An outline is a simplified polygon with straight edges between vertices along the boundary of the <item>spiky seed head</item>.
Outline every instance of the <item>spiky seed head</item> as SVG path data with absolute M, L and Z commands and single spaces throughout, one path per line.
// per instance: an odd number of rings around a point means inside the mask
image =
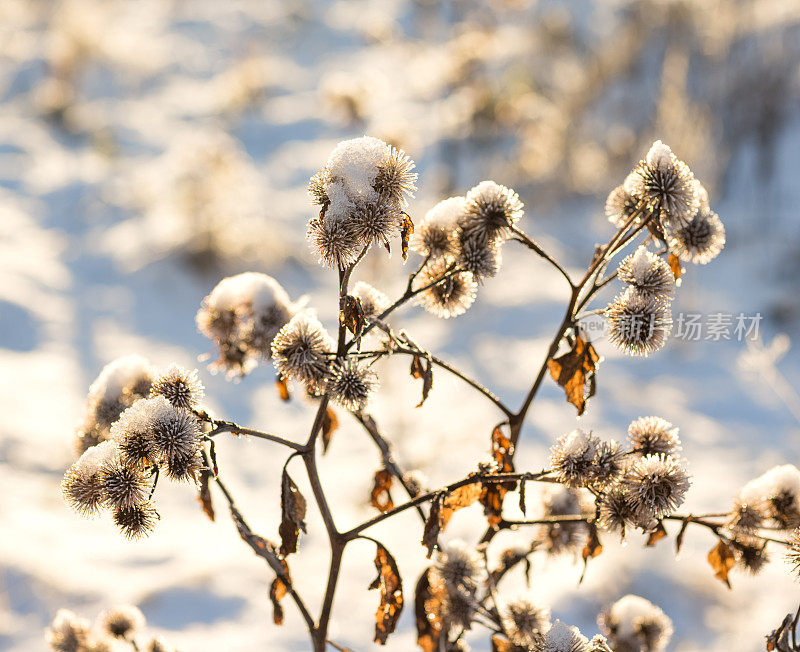
M 429 261 L 424 267 L 417 279 L 418 287 L 425 287 L 439 279 L 443 279 L 420 294 L 418 301 L 425 310 L 438 317 L 447 319 L 461 315 L 474 303 L 477 291 L 477 285 L 472 274 L 468 272 L 452 272 L 453 263 L 444 258 Z
M 658 606 L 639 596 L 629 594 L 621 598 L 598 616 L 598 625 L 613 649 L 623 652 L 664 652 L 670 640 L 673 632 L 672 621 Z
M 201 445 L 201 428 L 198 419 L 191 413 L 175 406 L 162 396 L 139 400 L 132 409 L 136 411 L 131 421 L 137 421 L 137 431 L 147 429 L 151 434 L 158 459 L 164 463 L 173 458 L 184 458 L 196 454 Z
M 550 624 L 550 609 L 542 605 L 530 595 L 523 595 L 506 603 L 501 610 L 501 617 L 504 629 L 512 644 L 527 649 L 531 648 Z
M 131 539 L 139 539 L 147 536 L 152 532 L 159 517 L 158 512 L 148 503 L 119 508 L 114 510 L 113 519 L 115 523 L 126 538 Z
M 717 214 L 709 209 L 701 209 L 691 220 L 669 231 L 669 245 L 672 252 L 684 261 L 699 264 L 707 264 L 717 256 L 725 246 L 726 238 L 724 225 Z
M 597 446 L 593 466 L 591 480 L 591 486 L 594 488 L 601 488 L 613 482 L 619 475 L 622 469 L 622 465 L 619 444 L 613 440 L 602 440 Z
M 74 509 L 84 515 L 94 515 L 101 508 L 105 506 L 107 497 L 103 487 L 102 470 L 105 465 L 117 456 L 117 449 L 114 443 L 109 441 L 104 441 L 86 450 L 81 456 L 67 471 L 62 481 L 62 491 L 66 501 Z
M 353 358 L 339 359 L 334 365 L 331 378 L 327 386 L 327 391 L 334 402 L 348 410 L 358 412 L 364 409 L 377 388 L 378 384 L 378 376 L 365 365 L 361 365 Z
M 131 467 L 142 466 L 151 466 L 159 462 L 160 452 L 154 439 L 148 410 L 144 407 L 148 404 L 138 401 L 129 408 L 123 412 L 119 419 L 111 428 L 111 437 L 118 447 L 120 456 L 124 464 Z
M 748 532 L 753 531 L 761 527 L 766 517 L 765 512 L 766 505 L 761 498 L 754 497 L 755 502 L 745 502 L 740 496 L 734 501 L 734 505 L 727 523 L 731 529 Z
M 584 522 L 576 521 L 574 522 L 559 522 L 541 525 L 536 529 L 536 539 L 547 553 L 554 555 L 575 550 L 584 542 L 586 529 Z M 557 516 L 580 516 L 584 511 L 584 506 L 581 496 L 577 491 L 564 487 L 543 492 L 542 497 L 542 512 L 544 517 Z
M 104 493 L 109 505 L 115 508 L 122 508 L 140 504 L 146 499 L 149 489 L 147 477 L 139 467 L 131 467 L 125 466 L 121 458 L 118 456 L 106 462 L 101 469 L 100 476 Z
M 747 483 L 740 491 L 736 500 L 736 505 L 747 505 L 753 512 L 750 519 L 754 522 L 758 522 L 758 514 L 769 520 L 780 529 L 790 530 L 800 526 L 800 471 L 793 465 L 787 464 L 774 467 L 755 479 Z M 739 508 L 733 518 L 741 523 L 746 521 L 741 514 L 743 509 Z
M 434 567 L 435 573 L 446 585 L 449 591 L 460 588 L 471 592 L 477 589 L 486 578 L 486 572 L 483 561 L 479 553 L 460 540 L 453 540 L 438 551 Z
M 176 648 L 168 643 L 162 638 L 159 637 L 151 640 L 144 649 L 145 652 L 176 652 Z
M 688 223 L 698 211 L 700 203 L 695 178 L 689 167 L 675 156 L 669 147 L 657 140 L 652 146 L 644 159 L 640 161 L 624 182 L 625 189 L 635 200 L 643 202 L 650 210 L 657 211 L 657 219 L 663 224 L 675 227 Z
M 199 476 L 200 471 L 205 467 L 199 452 L 195 452 L 182 455 L 175 455 L 165 459 L 165 467 L 167 475 L 173 480 L 178 481 L 197 481 Z
M 733 549 L 735 560 L 737 566 L 753 575 L 758 574 L 769 561 L 769 557 L 767 551 L 767 542 L 758 537 L 743 533 L 735 533 L 730 542 Z
M 800 528 L 793 531 L 789 541 L 790 545 L 785 557 L 786 562 L 790 567 L 792 572 L 797 580 L 800 580 Z
M 413 172 L 415 163 L 404 151 L 393 146 L 387 146 L 388 150 L 383 161 L 378 166 L 378 170 L 372 185 L 374 189 L 385 201 L 405 207 L 408 199 L 416 190 L 417 173 Z
M 569 626 L 557 619 L 551 627 L 537 643 L 533 649 L 537 652 L 590 652 L 589 640 L 583 636 L 578 628 L 573 626 Z
M 471 237 L 465 232 L 461 232 L 459 239 L 459 254 L 457 258 L 458 267 L 472 273 L 476 281 L 481 282 L 484 278 L 496 276 L 500 268 L 502 260 L 500 246 L 496 240 Z
M 609 305 L 605 311 L 610 341 L 626 354 L 633 355 L 646 356 L 662 348 L 665 344 L 672 327 L 671 311 L 669 305 L 642 295 L 629 288 Z
M 402 227 L 401 214 L 392 206 L 382 203 L 369 203 L 362 206 L 356 207 L 351 214 L 349 221 L 361 247 L 377 244 L 385 246 L 394 237 L 399 235 Z
M 472 188 L 466 195 L 466 206 L 465 214 L 460 223 L 462 230 L 471 236 L 488 240 L 497 238 L 504 239 L 508 236 L 511 228 L 515 226 L 522 216 L 523 212 L 523 205 L 516 192 L 509 188 L 487 180 Z
M 51 650 L 59 652 L 81 652 L 84 648 L 90 636 L 90 629 L 88 621 L 78 616 L 72 611 L 65 609 L 60 609 L 45 633 L 45 639 Z
M 611 191 L 607 198 L 605 205 L 605 213 L 610 222 L 619 228 L 623 227 L 631 218 L 636 211 L 637 207 L 637 202 L 626 190 L 623 184 Z
M 359 299 L 364 315 L 368 319 L 375 319 L 392 304 L 386 295 L 369 284 L 359 280 L 353 287 L 351 291 L 351 295 Z
M 674 297 L 675 287 L 675 278 L 668 264 L 662 259 L 651 252 L 644 246 L 640 246 L 637 250 L 622 261 L 618 269 L 618 275 L 619 279 L 633 287 L 641 294 L 657 300 L 669 300 Z
M 594 463 L 600 441 L 590 433 L 577 429 L 560 437 L 551 448 L 549 464 L 551 469 L 557 473 L 559 481 L 571 488 L 586 487 L 590 482 L 594 473 Z
M 307 229 L 307 238 L 311 244 L 312 250 L 318 258 L 320 264 L 327 267 L 334 267 L 343 268 L 356 261 L 362 246 L 353 224 L 348 220 L 333 217 L 329 218 L 322 216 L 309 221 Z
M 190 371 L 176 364 L 172 364 L 166 371 L 158 375 L 153 382 L 150 392 L 150 397 L 162 396 L 176 407 L 186 409 L 196 408 L 205 396 L 204 388 L 200 380 L 196 369 Z
M 328 354 L 335 350 L 335 343 L 317 318 L 311 312 L 303 311 L 294 316 L 279 332 L 273 341 L 272 348 L 273 361 L 276 368 L 284 377 L 303 382 L 309 391 L 322 392 L 330 374 Z
M 627 468 L 623 482 L 630 503 L 637 514 L 661 518 L 681 505 L 690 484 L 689 477 L 680 460 L 673 456 L 648 455 L 637 459 Z
M 477 610 L 477 602 L 473 592 L 462 587 L 448 585 L 444 594 L 441 608 L 443 620 L 443 629 L 452 633 L 470 628 L 472 621 Z
M 451 197 L 437 203 L 434 207 L 430 209 L 417 225 L 409 243 L 411 249 L 424 256 L 430 256 L 434 258 L 450 255 L 457 255 L 459 246 L 457 239 L 458 226 L 466 212 L 466 201 L 464 197 Z
M 614 652 L 610 647 L 607 640 L 604 636 L 597 634 L 590 640 L 589 647 L 590 652 Z
M 634 452 L 640 455 L 674 455 L 680 453 L 682 446 L 678 434 L 680 430 L 664 419 L 656 416 L 640 417 L 629 424 L 628 431 L 628 438 Z
M 624 535 L 626 526 L 634 520 L 635 516 L 635 511 L 629 500 L 627 492 L 624 487 L 617 484 L 611 487 L 602 494 L 598 499 L 599 513 L 598 525 L 603 529 L 613 532 L 620 532 Z
M 331 182 L 330 175 L 326 167 L 311 177 L 308 184 L 308 192 L 313 204 L 324 206 L 330 203 L 325 188 Z
M 115 638 L 128 639 L 145 626 L 145 619 L 142 613 L 136 606 L 125 604 L 113 607 L 102 612 L 98 617 L 95 625 L 97 629 L 110 635 Z

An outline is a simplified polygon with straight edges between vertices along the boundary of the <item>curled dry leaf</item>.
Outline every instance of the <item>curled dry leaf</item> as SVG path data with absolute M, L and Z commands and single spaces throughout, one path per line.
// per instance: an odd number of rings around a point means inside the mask
M 441 492 L 432 500 L 429 514 L 425 524 L 422 543 L 427 549 L 427 557 L 430 558 L 433 551 L 437 546 L 439 533 L 446 527 L 453 513 L 458 510 L 471 505 L 480 497 L 482 488 L 480 483 L 475 482 L 455 489 L 447 493 Z
M 209 482 L 211 477 L 211 470 L 203 468 L 200 473 L 200 477 L 198 495 L 197 499 L 201 506 L 204 513 L 211 521 L 215 521 L 215 516 Z
M 273 607 L 273 620 L 276 625 L 282 625 L 284 618 L 284 611 L 280 601 L 288 592 L 288 587 L 281 578 L 275 578 L 272 583 L 270 589 L 270 597 Z
M 374 640 L 382 645 L 386 643 L 388 636 L 394 631 L 403 606 L 403 600 L 402 581 L 395 560 L 383 546 L 376 543 L 377 548 L 374 563 L 379 574 L 369 587 L 369 589 L 380 589 L 380 601 L 376 614 L 375 633 Z
M 666 537 L 668 533 L 665 528 L 662 521 L 659 521 L 657 527 L 649 533 L 649 535 L 645 545 L 648 547 L 652 547 L 656 545 L 656 543 Z
M 587 523 L 589 533 L 587 541 L 582 550 L 582 558 L 584 562 L 584 566 L 579 582 L 580 584 L 583 580 L 588 566 L 588 561 L 600 555 L 603 551 L 603 547 L 599 539 L 597 528 L 594 522 Z
M 515 648 L 509 640 L 505 638 L 498 635 L 491 636 L 492 652 L 513 652 Z
M 729 589 L 732 588 L 728 576 L 735 563 L 735 558 L 732 550 L 724 541 L 720 540 L 716 546 L 708 553 L 708 561 L 715 573 L 715 577 L 721 580 L 727 585 Z
M 430 558 L 433 551 L 438 545 L 438 537 L 442 524 L 441 514 L 444 497 L 444 493 L 439 493 L 432 499 L 428 517 L 425 523 L 422 541 L 421 544 L 427 548 L 426 558 Z
M 407 258 L 410 237 L 414 232 L 414 225 L 410 217 L 406 214 L 404 214 L 401 230 L 401 251 L 404 262 Z
M 340 321 L 354 336 L 358 337 L 363 329 L 365 322 L 364 314 L 360 299 L 351 295 L 347 295 L 344 299 L 343 309 L 340 313 Z
M 285 469 L 282 477 L 281 500 L 282 519 L 279 528 L 279 533 L 281 537 L 280 553 L 285 556 L 297 551 L 297 543 L 300 530 L 306 532 L 306 525 L 304 521 L 306 513 L 306 501 Z
M 322 420 L 322 445 L 323 455 L 327 452 L 331 439 L 333 433 L 338 429 L 339 423 L 336 412 L 328 405 Z
M 279 375 L 276 378 L 275 384 L 279 395 L 282 400 L 286 402 L 290 401 L 290 394 L 287 381 L 283 376 Z
M 685 533 L 688 526 L 692 519 L 689 517 L 684 520 L 678 533 L 676 537 L 676 556 L 679 555 L 682 547 Z
M 575 406 L 579 416 L 584 413 L 587 400 L 596 394 L 596 378 L 595 374 L 600 358 L 591 343 L 586 342 L 578 335 L 575 339 L 570 351 L 548 361 L 548 368 L 552 377 L 565 391 L 567 401 Z
M 421 378 L 423 382 L 422 391 L 422 398 L 416 407 L 421 407 L 427 398 L 432 387 L 433 382 L 432 361 L 429 357 L 424 358 L 424 365 L 422 356 L 418 355 L 413 355 L 410 370 L 410 375 L 416 379 Z
M 684 271 L 679 258 L 675 254 L 671 253 L 668 256 L 668 264 L 671 270 L 676 281 L 680 279 Z
M 484 512 L 491 528 L 496 529 L 501 521 L 502 507 L 503 500 L 507 492 L 515 488 L 516 483 L 512 481 L 500 483 L 483 483 L 479 500 L 484 505 Z M 514 472 L 513 457 L 514 447 L 510 440 L 503 434 L 501 426 L 499 425 L 493 429 L 491 441 L 491 452 L 493 460 L 497 463 L 499 473 Z
M 430 580 L 431 569 L 427 568 L 421 575 L 416 585 L 415 594 L 415 613 L 417 632 L 417 643 L 424 652 L 438 652 L 439 644 L 442 631 L 442 592 L 431 585 Z
M 394 505 L 390 490 L 393 481 L 391 473 L 385 468 L 376 471 L 374 476 L 370 499 L 370 504 L 382 513 L 384 513 L 392 509 Z

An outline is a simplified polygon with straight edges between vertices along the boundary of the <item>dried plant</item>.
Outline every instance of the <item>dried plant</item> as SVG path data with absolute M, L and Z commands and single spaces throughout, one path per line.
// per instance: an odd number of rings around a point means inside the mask
M 308 239 L 320 262 L 338 273 L 339 324 L 332 337 L 311 309 L 294 304 L 276 281 L 264 275 L 244 274 L 224 279 L 204 300 L 196 321 L 220 354 L 214 365 L 240 377 L 267 359 L 276 365 L 280 395 L 288 400 L 290 382 L 298 383 L 317 408 L 306 437 L 299 439 L 253 430 L 212 416 L 203 408 L 204 391 L 195 372 L 173 366 L 159 373 L 137 356 L 110 363 L 91 387 L 85 422 L 77 435 L 80 457 L 65 474 L 63 488 L 68 502 L 84 515 L 108 509 L 124 534 L 133 538 L 149 534 L 159 517 L 152 503 L 159 478 L 196 482 L 204 511 L 213 519 L 212 484 L 221 492 L 241 539 L 276 573 L 270 591 L 276 624 L 282 624 L 285 597 L 293 600 L 307 625 L 314 651 L 327 648 L 329 626 L 344 550 L 358 538 L 375 544 L 378 598 L 374 640 L 385 644 L 408 601 L 398 565 L 386 544 L 365 534 L 374 526 L 412 508 L 420 514 L 420 538 L 431 564 L 417 581 L 413 600 L 420 647 L 427 652 L 464 649 L 464 631 L 485 627 L 497 652 L 664 651 L 674 626 L 663 610 L 638 596 L 624 596 L 597 618 L 602 634 L 589 639 L 574 627 L 552 618 L 548 607 L 528 596 L 509 598 L 503 595 L 505 574 L 534 556 L 578 552 L 585 566 L 603 552 L 603 539 L 637 529 L 648 535 L 648 546 L 672 535 L 678 552 L 690 527 L 708 529 L 717 541 L 707 558 L 717 578 L 729 585 L 734 567 L 756 573 L 767 560 L 767 547 L 786 547 L 796 572 L 800 561 L 800 520 L 800 470 L 790 465 L 778 466 L 744 486 L 728 508 L 713 514 L 680 513 L 690 482 L 676 426 L 655 415 L 631 421 L 627 445 L 579 429 L 559 437 L 542 469 L 518 469 L 515 455 L 526 417 L 546 377 L 552 377 L 580 416 L 595 393 L 600 358 L 581 324 L 588 315 L 605 314 L 613 344 L 631 356 L 647 356 L 667 344 L 680 261 L 708 263 L 724 245 L 724 230 L 690 168 L 658 140 L 605 204 L 614 232 L 597 250 L 578 279 L 520 228 L 523 207 L 516 192 L 491 180 L 431 208 L 416 230 L 405 206 L 417 180 L 409 156 L 377 139 L 366 137 L 340 143 L 308 189 L 320 213 L 309 221 Z M 440 318 L 457 318 L 475 302 L 482 278 L 501 273 L 501 248 L 519 243 L 557 269 L 570 293 L 565 312 L 521 405 L 515 410 L 477 381 L 416 343 L 409 333 L 393 329 L 390 319 L 402 305 L 416 303 Z M 488 436 L 492 459 L 477 463 L 474 471 L 435 490 L 426 490 L 417 476 L 402 469 L 392 457 L 390 442 L 367 410 L 380 382 L 373 363 L 392 356 L 409 356 L 411 376 L 422 381 L 421 405 L 433 389 L 434 368 L 452 374 L 493 406 L 500 420 Z M 224 433 L 264 440 L 290 450 L 281 481 L 280 542 L 271 542 L 252 531 L 223 480 L 216 461 L 215 444 Z M 325 452 L 338 420 L 331 403 L 351 414 L 365 429 L 382 454 L 383 466 L 374 474 L 371 501 L 378 514 L 344 531 L 337 526 L 318 472 L 317 455 Z M 332 560 L 319 614 L 314 617 L 292 582 L 289 560 L 302 546 L 308 503 L 286 468 L 293 458 L 301 459 L 328 538 Z M 363 282 L 349 284 L 354 271 L 372 246 L 399 249 L 405 261 L 411 248 L 422 258 L 396 301 Z M 477 502 L 483 507 L 487 528 L 471 542 L 438 543 L 453 513 Z M 503 502 L 516 491 L 524 515 L 527 483 L 542 484 L 542 517 L 508 519 Z M 529 547 L 488 554 L 498 531 L 532 527 Z M 617 278 L 627 286 L 606 308 L 592 308 L 600 295 Z M 634 243 L 639 246 L 611 272 L 612 261 Z M 402 503 L 390 492 L 397 484 L 409 495 Z

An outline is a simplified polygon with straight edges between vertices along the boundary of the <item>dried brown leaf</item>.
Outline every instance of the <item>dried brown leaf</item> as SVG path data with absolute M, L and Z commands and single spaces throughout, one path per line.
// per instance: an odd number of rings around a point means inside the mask
M 386 643 L 388 636 L 394 631 L 402 610 L 404 599 L 403 600 L 402 581 L 395 560 L 382 545 L 376 544 L 377 548 L 374 563 L 379 574 L 369 587 L 369 589 L 380 589 L 380 601 L 375 618 L 375 633 L 374 640 L 382 645 Z
M 210 469 L 202 469 L 200 473 L 200 481 L 198 495 L 197 499 L 201 506 L 204 513 L 211 521 L 215 521 L 215 516 L 209 482 L 212 475 Z
M 363 328 L 365 321 L 364 314 L 360 299 L 351 295 L 347 295 L 344 299 L 344 306 L 340 313 L 340 321 L 354 336 L 358 336 Z
M 401 230 L 401 251 L 404 262 L 407 258 L 410 237 L 414 232 L 414 225 L 410 217 L 406 214 L 404 214 Z
M 422 396 L 420 401 L 416 407 L 421 407 L 427 398 L 433 385 L 432 360 L 426 356 L 423 363 L 423 356 L 418 355 L 414 355 L 411 362 L 410 369 L 411 376 L 416 379 L 422 379 L 423 383 L 422 390 Z
M 731 549 L 724 541 L 720 540 L 716 546 L 708 553 L 708 561 L 715 573 L 715 577 L 723 581 L 731 589 L 731 585 L 728 576 L 729 572 L 733 568 L 735 561 L 734 553 Z
M 584 413 L 587 400 L 596 393 L 596 378 L 595 374 L 600 358 L 591 343 L 587 343 L 578 334 L 570 351 L 548 361 L 548 368 L 552 377 L 565 391 L 567 401 L 575 406 L 579 416 Z
M 491 640 L 492 648 L 492 652 L 513 652 L 514 648 L 512 644 L 509 640 L 498 635 L 492 635 Z
M 280 398 L 287 403 L 290 399 L 290 394 L 287 381 L 282 375 L 278 375 L 275 382 Z
M 682 547 L 685 533 L 691 519 L 687 518 L 688 519 L 684 520 L 678 533 L 676 539 L 676 555 L 679 555 Z
M 339 423 L 337 415 L 335 411 L 331 407 L 327 407 L 322 420 L 322 450 L 324 455 L 326 453 L 330 444 L 332 434 L 338 429 Z
M 288 587 L 281 578 L 275 578 L 272 583 L 270 589 L 270 597 L 273 607 L 273 620 L 276 625 L 282 625 L 284 618 L 284 611 L 280 601 L 288 592 Z
M 668 256 L 668 263 L 671 270 L 674 276 L 675 280 L 680 279 L 684 271 L 679 258 L 675 254 L 671 253 Z
M 438 652 L 440 640 L 442 630 L 442 601 L 443 597 L 441 589 L 437 590 L 430 582 L 430 567 L 421 574 L 416 586 L 415 593 L 415 613 L 418 639 L 417 643 L 424 652 Z
M 281 499 L 282 520 L 279 529 L 279 533 L 281 537 L 280 553 L 285 556 L 297 551 L 297 542 L 300 530 L 306 531 L 305 517 L 307 504 L 305 499 L 285 469 L 282 478 Z
M 502 507 L 503 500 L 508 491 L 515 489 L 516 483 L 512 481 L 500 483 L 483 483 L 479 500 L 484 505 L 484 512 L 491 528 L 496 529 L 501 521 Z M 493 430 L 491 440 L 491 452 L 493 460 L 497 463 L 498 473 L 514 472 L 513 457 L 514 448 L 509 438 L 504 435 L 501 426 L 497 425 Z
M 603 547 L 599 539 L 596 525 L 593 521 L 588 524 L 589 533 L 587 541 L 582 550 L 582 558 L 584 562 L 584 567 L 578 583 L 582 583 L 588 566 L 588 561 L 600 555 L 603 551 Z
M 648 547 L 652 547 L 656 545 L 656 543 L 666 537 L 668 533 L 667 532 L 663 524 L 663 522 L 659 521 L 657 526 L 654 530 L 650 532 L 647 540 L 645 545 Z
M 430 511 L 424 527 L 423 537 L 421 542 L 427 549 L 426 557 L 430 558 L 438 543 L 438 537 L 442 524 L 442 519 L 441 515 L 444 495 L 440 492 L 431 502 Z
M 470 484 L 454 489 L 444 496 L 440 518 L 442 531 L 446 527 L 453 513 L 458 510 L 469 506 L 476 502 L 480 497 L 482 492 L 482 485 L 478 481 Z
M 391 510 L 394 506 L 393 500 L 390 491 L 393 481 L 391 472 L 385 468 L 376 471 L 374 476 L 370 499 L 370 504 L 382 513 Z

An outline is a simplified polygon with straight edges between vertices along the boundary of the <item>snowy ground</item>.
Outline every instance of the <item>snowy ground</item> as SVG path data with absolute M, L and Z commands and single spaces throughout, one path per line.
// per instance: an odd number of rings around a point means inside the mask
M 126 353 L 141 353 L 160 365 L 199 366 L 213 411 L 238 422 L 300 439 L 310 426 L 313 410 L 299 399 L 284 405 L 274 393 L 271 369 L 259 368 L 237 385 L 211 375 L 197 358 L 211 349 L 193 325 L 200 300 L 225 272 L 251 261 L 280 279 L 294 299 L 305 293 L 331 329 L 335 323 L 334 277 L 315 266 L 302 238 L 310 212 L 303 185 L 338 139 L 367 128 L 334 120 L 319 88 L 334 71 L 381 69 L 383 84 L 373 95 L 388 106 L 404 88 L 392 83 L 392 71 L 418 69 L 418 85 L 396 110 L 413 136 L 405 146 L 420 166 L 420 192 L 410 212 L 420 217 L 442 191 L 438 135 L 447 119 L 425 112 L 436 72 L 421 75 L 436 50 L 412 57 L 404 47 L 383 46 L 366 59 L 364 41 L 404 23 L 405 3 L 300 3 L 289 17 L 280 2 L 243 2 L 70 2 L 70 39 L 79 32 L 105 65 L 89 66 L 79 82 L 83 99 L 69 108 L 64 128 L 42 117 L 48 53 L 68 39 L 45 31 L 54 3 L 3 0 L 0 14 L 0 414 L 0 650 L 40 650 L 44 628 L 61 606 L 90 617 L 112 603 L 140 604 L 151 626 L 184 650 L 305 650 L 308 642 L 299 617 L 289 603 L 284 627 L 273 626 L 267 592 L 270 573 L 244 546 L 223 511 L 215 524 L 204 518 L 190 489 L 162 484 L 157 494 L 162 520 L 146 542 L 126 543 L 106 519 L 82 520 L 68 510 L 58 492 L 89 383 L 107 361 Z M 724 510 L 740 485 L 777 463 L 800 463 L 800 424 L 767 386 L 737 370 L 741 341 L 675 341 L 652 359 L 631 361 L 601 342 L 598 391 L 580 425 L 621 440 L 630 420 L 655 413 L 678 425 L 694 480 L 686 510 Z M 778 558 L 756 579 L 736 573 L 732 593 L 714 578 L 704 558 L 713 541 L 704 532 L 690 532 L 678 561 L 667 544 L 645 550 L 633 535 L 625 548 L 610 539 L 578 588 L 579 567 L 567 559 L 536 562 L 532 585 L 553 607 L 554 615 L 593 635 L 598 609 L 629 591 L 657 602 L 676 623 L 672 650 L 755 650 L 800 597 Z M 783 330 L 800 343 L 797 299 L 800 111 L 786 118 L 772 156 L 774 174 L 765 190 L 756 148 L 738 148 L 712 201 L 728 228 L 728 247 L 712 266 L 689 269 L 674 311 L 762 313 L 765 340 Z M 562 313 L 564 296 L 559 278 L 543 263 L 509 244 L 501 276 L 486 282 L 473 309 L 453 322 L 440 321 L 408 308 L 396 320 L 420 342 L 470 372 L 513 405 L 521 401 Z M 498 420 L 494 410 L 439 371 L 429 401 L 417 410 L 419 387 L 407 377 L 407 360 L 385 363 L 374 413 L 404 466 L 424 470 L 434 487 L 462 476 L 486 455 L 490 428 Z M 196 251 L 169 188 L 181 143 L 220 141 L 232 160 L 237 189 L 221 201 L 219 214 L 234 215 L 249 247 L 234 237 L 221 266 L 187 264 L 186 253 Z M 263 442 L 229 439 L 218 445 L 221 470 L 254 530 L 272 539 L 277 536 L 282 451 Z M 525 227 L 576 272 L 611 230 L 602 215 L 603 193 L 539 205 L 535 193 L 522 194 L 528 208 Z M 345 419 L 320 467 L 338 525 L 367 518 L 370 471 L 380 465 L 375 449 L 357 425 Z M 370 545 L 357 542 L 347 552 L 330 638 L 358 650 L 369 649 L 377 593 L 365 591 L 374 575 Z M 550 442 L 577 423 L 560 390 L 547 381 L 531 413 L 517 458 L 518 468 L 540 468 Z M 292 567 L 296 583 L 316 611 L 328 566 L 323 525 L 312 515 Z M 398 558 L 410 606 L 414 582 L 425 562 L 415 513 L 373 530 Z M 231 69 L 252 53 L 268 92 L 256 109 L 228 111 L 243 86 Z M 364 263 L 361 277 L 396 295 L 405 283 L 401 260 L 378 251 Z M 483 528 L 477 507 L 455 515 L 446 536 L 472 539 Z M 387 649 L 414 650 L 413 613 L 407 608 Z M 463 192 L 489 174 L 508 184 L 501 171 L 463 165 L 454 190 Z M 778 364 L 791 385 L 800 385 L 798 346 Z M 519 531 L 498 536 L 497 551 L 527 535 Z M 484 636 L 468 639 L 475 650 L 488 649 Z M 359 16 L 358 37 L 346 26 Z M 292 475 L 304 489 L 300 467 Z

